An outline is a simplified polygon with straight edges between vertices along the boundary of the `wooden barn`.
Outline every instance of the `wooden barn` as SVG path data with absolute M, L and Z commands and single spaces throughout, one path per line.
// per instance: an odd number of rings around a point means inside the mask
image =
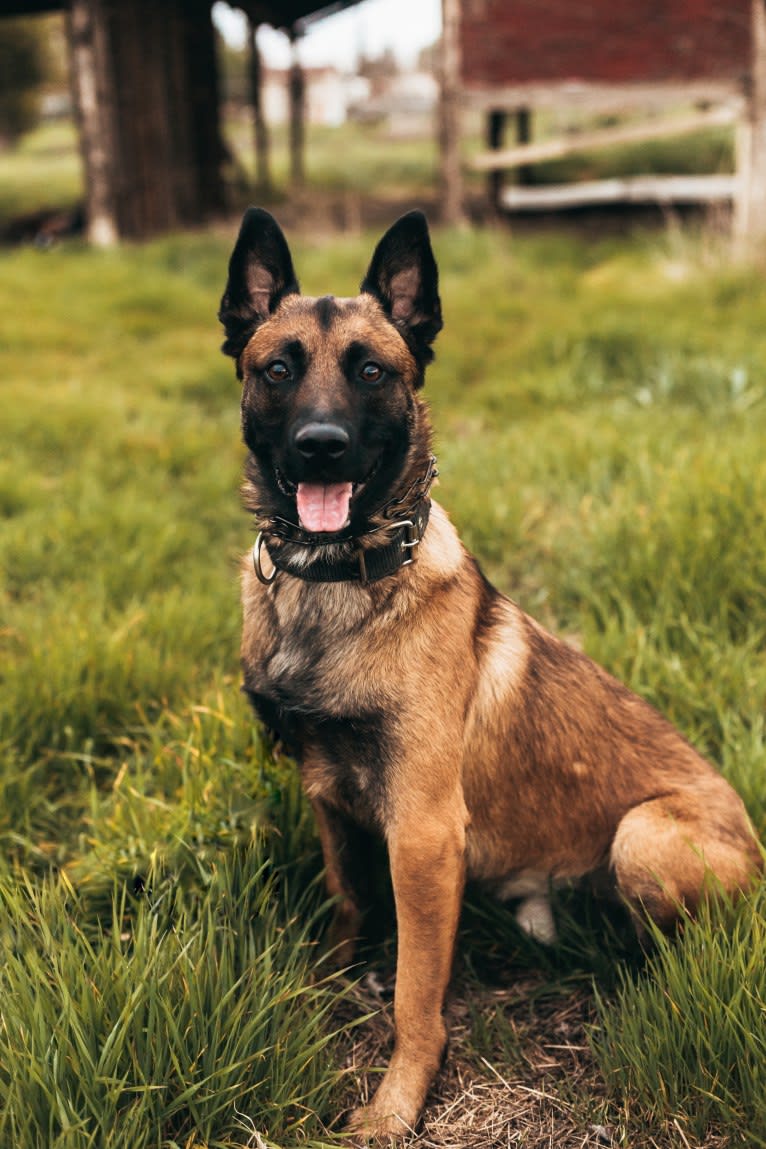
M 492 98 L 490 93 L 525 85 L 579 83 L 623 85 L 716 81 L 743 83 L 750 66 L 750 0 L 599 0 L 464 0 L 461 9 L 462 78 L 466 89 Z
M 64 11 L 71 63 L 73 97 L 85 175 L 87 234 L 92 243 L 107 246 L 122 238 L 143 238 L 177 228 L 199 226 L 226 209 L 225 171 L 228 161 L 220 124 L 220 99 L 211 0 L 0 0 L 0 17 Z M 254 32 L 261 22 L 286 31 L 293 42 L 300 37 L 310 22 L 359 0 L 232 0 L 249 18 L 252 91 L 260 171 L 265 166 L 265 127 L 261 115 L 258 59 Z M 303 76 L 297 60 L 290 75 L 292 167 L 294 182 L 301 181 L 303 154 Z
M 766 134 L 764 128 L 766 45 L 766 9 L 763 0 L 539 0 L 444 0 L 446 40 L 453 36 L 452 79 L 462 107 L 478 108 L 485 116 L 488 151 L 478 156 L 473 166 L 488 173 L 488 192 L 497 207 L 528 209 L 626 198 L 710 200 L 727 199 L 735 204 L 740 229 L 766 230 L 766 206 L 764 202 Z M 525 166 L 574 151 L 694 131 L 704 127 L 733 123 L 737 124 L 737 174 L 636 181 L 601 181 L 610 186 L 540 189 L 523 186 Z M 533 142 L 535 112 L 561 107 L 615 116 L 623 124 L 569 140 L 564 138 Z M 685 115 L 672 119 L 666 113 L 672 107 L 687 109 Z M 507 184 L 502 173 L 513 170 L 517 174 L 513 187 Z M 515 125 L 515 140 L 506 139 L 508 126 Z

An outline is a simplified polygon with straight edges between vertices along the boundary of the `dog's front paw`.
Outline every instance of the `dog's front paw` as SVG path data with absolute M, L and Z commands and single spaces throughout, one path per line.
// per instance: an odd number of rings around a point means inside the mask
M 406 1137 L 414 1132 L 412 1126 L 396 1114 L 380 1114 L 374 1103 L 353 1110 L 346 1124 L 346 1132 L 351 1135 L 351 1145 L 360 1147 L 375 1146 L 390 1146 L 399 1143 Z

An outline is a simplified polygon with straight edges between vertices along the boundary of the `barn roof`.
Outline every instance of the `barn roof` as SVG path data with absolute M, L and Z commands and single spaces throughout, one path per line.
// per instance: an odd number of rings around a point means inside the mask
M 300 35 L 314 21 L 357 4 L 360 0 L 297 0 L 232 0 L 232 5 L 244 11 L 257 23 L 266 23 L 276 28 L 295 28 Z M 0 0 L 0 17 L 36 14 L 59 11 L 67 6 L 66 0 Z
M 265 23 L 277 28 L 286 28 L 295 27 L 300 34 L 312 23 L 342 10 L 357 5 L 361 0 L 324 0 L 318 4 L 316 0 L 231 0 L 232 5 L 246 12 L 255 23 Z
M 0 0 L 0 17 L 11 16 L 34 15 L 49 12 L 55 12 L 65 7 L 63 0 Z

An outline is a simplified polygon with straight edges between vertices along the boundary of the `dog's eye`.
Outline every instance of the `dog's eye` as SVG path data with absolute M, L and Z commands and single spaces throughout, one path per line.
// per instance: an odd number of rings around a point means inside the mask
M 267 366 L 264 373 L 267 379 L 271 382 L 276 384 L 285 382 L 290 376 L 290 372 L 288 367 L 282 360 L 276 360 Z
M 375 383 L 380 382 L 384 373 L 382 368 L 377 364 L 373 362 L 368 362 L 361 368 L 360 377 L 365 383 Z

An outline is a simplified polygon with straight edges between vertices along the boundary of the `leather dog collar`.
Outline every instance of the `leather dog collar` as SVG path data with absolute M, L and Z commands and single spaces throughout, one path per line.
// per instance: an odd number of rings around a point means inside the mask
M 357 582 L 363 585 L 385 578 L 415 561 L 417 547 L 423 538 L 430 515 L 430 489 L 438 473 L 435 457 L 431 455 L 424 475 L 414 481 L 404 493 L 385 504 L 377 514 L 387 521 L 355 537 L 337 538 L 328 543 L 320 536 L 309 534 L 296 525 L 281 519 L 272 520 L 270 526 L 259 532 L 252 550 L 253 565 L 257 578 L 265 585 L 271 584 L 279 570 L 308 582 Z M 382 531 L 390 532 L 389 540 L 383 546 L 364 545 L 363 541 Z M 261 552 L 265 545 L 274 570 L 269 576 L 264 573 L 261 562 Z M 325 553 L 305 561 L 307 548 Z M 282 545 L 269 547 L 268 542 L 272 537 Z
M 253 565 L 258 580 L 267 585 L 273 581 L 277 573 L 281 571 L 304 581 L 322 583 L 351 581 L 366 585 L 380 580 L 415 562 L 415 549 L 421 541 L 430 516 L 430 499 L 423 498 L 409 517 L 393 521 L 348 541 L 354 545 L 353 553 L 336 556 L 331 553 L 339 549 L 339 542 L 321 544 L 310 542 L 298 544 L 325 553 L 306 563 L 304 556 L 289 547 L 269 548 L 267 532 L 259 532 L 253 548 Z M 389 541 L 383 546 L 363 546 L 362 541 L 383 530 L 390 531 Z M 264 572 L 261 563 L 261 552 L 265 545 L 274 570 L 268 577 Z

